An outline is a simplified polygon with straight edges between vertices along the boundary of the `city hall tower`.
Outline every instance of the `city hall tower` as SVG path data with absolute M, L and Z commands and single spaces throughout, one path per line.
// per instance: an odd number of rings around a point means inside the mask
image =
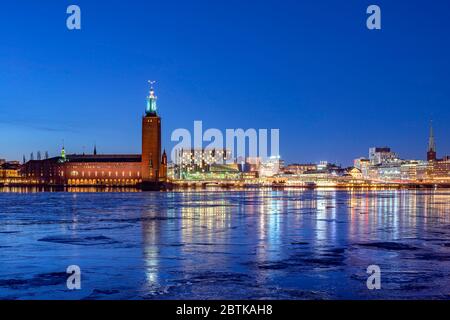
M 160 177 L 161 151 L 161 119 L 157 114 L 157 107 L 156 103 L 157 99 L 154 92 L 153 85 L 156 81 L 149 81 L 150 85 L 150 91 L 147 100 L 145 114 L 142 119 L 142 177 L 143 183 L 157 183 L 160 181 Z

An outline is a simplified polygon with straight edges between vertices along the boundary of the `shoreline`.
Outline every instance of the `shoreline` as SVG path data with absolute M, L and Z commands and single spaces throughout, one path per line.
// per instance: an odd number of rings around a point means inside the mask
M 124 185 L 76 185 L 78 186 L 66 185 L 34 184 L 0 184 L 0 193 L 4 192 L 4 188 L 11 189 L 17 188 L 22 189 L 39 189 L 39 192 L 70 192 L 75 189 L 104 191 L 107 190 L 131 190 L 128 192 L 156 192 L 179 191 L 210 191 L 214 190 L 231 191 L 244 190 L 242 191 L 265 190 L 269 189 L 282 191 L 285 190 L 370 190 L 374 191 L 393 190 L 443 190 L 450 189 L 450 184 L 388 184 L 356 185 L 326 185 L 322 186 L 318 185 L 299 186 L 273 185 L 234 185 L 230 184 L 206 185 L 187 183 L 182 185 L 178 184 L 162 184 L 157 188 L 149 188 L 138 185 L 132 185 L 128 186 Z

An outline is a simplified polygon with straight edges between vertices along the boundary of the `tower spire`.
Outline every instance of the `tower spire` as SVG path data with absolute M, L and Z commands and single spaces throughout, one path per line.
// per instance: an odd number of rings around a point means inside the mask
M 434 137 L 434 133 L 432 120 L 430 120 L 430 128 L 428 145 L 427 158 L 428 161 L 432 161 L 436 160 L 436 146 Z
M 66 161 L 66 157 L 65 146 L 64 140 L 63 138 L 62 145 L 61 154 L 61 158 L 63 162 Z
M 153 80 L 148 80 L 148 82 L 150 85 L 150 87 L 149 96 L 147 96 L 147 100 L 146 111 L 145 110 L 146 116 L 156 116 L 157 105 L 156 104 L 157 97 L 155 96 L 154 91 L 153 85 L 157 82 Z
M 436 149 L 434 137 L 434 133 L 432 119 L 430 122 L 430 131 L 429 138 L 428 151 L 436 151 Z

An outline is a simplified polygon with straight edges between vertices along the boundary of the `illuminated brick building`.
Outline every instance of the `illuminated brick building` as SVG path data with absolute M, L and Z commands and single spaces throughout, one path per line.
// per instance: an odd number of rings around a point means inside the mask
M 75 154 L 67 155 L 63 146 L 60 156 L 42 160 L 32 160 L 23 165 L 21 169 L 22 183 L 29 184 L 54 185 L 77 186 L 135 186 L 152 183 L 156 186 L 167 179 L 167 157 L 165 151 L 161 156 L 161 119 L 156 112 L 156 98 L 152 87 L 147 100 L 147 106 L 142 121 L 142 154 L 126 154 L 98 155 L 95 148 L 93 154 L 85 155 L 79 155 Z
M 13 184 L 19 182 L 21 177 L 20 176 L 20 164 L 16 161 L 11 161 L 7 162 L 0 159 L 0 184 L 6 184 L 4 185 Z
M 450 157 L 443 157 L 445 158 L 441 159 L 430 162 L 427 173 L 429 178 L 436 182 L 441 183 L 450 183 Z
M 44 160 L 32 160 L 26 163 L 21 170 L 22 176 L 27 183 L 31 184 L 54 185 L 66 185 L 71 186 L 86 185 L 123 186 L 136 185 L 142 182 L 141 167 L 141 155 L 64 155 Z

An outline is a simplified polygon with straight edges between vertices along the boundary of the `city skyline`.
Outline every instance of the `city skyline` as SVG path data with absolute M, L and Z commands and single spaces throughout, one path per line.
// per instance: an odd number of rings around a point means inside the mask
M 91 155 L 89 154 L 97 155 L 97 143 L 95 142 L 92 147 L 92 152 L 88 149 L 87 151 L 85 145 L 82 146 L 82 152 L 78 151 L 67 151 L 64 140 L 63 138 L 61 146 L 61 149 L 52 154 L 49 153 L 48 150 L 42 151 L 43 150 L 31 151 L 28 156 L 24 153 L 22 156 L 22 164 L 30 160 L 36 160 L 47 159 L 53 157 L 57 157 L 64 153 L 75 155 Z M 424 158 L 427 160 L 435 160 L 439 154 L 436 146 L 433 122 L 433 120 L 429 120 L 429 132 L 426 156 L 410 160 L 421 160 Z M 156 81 L 147 80 L 150 85 L 151 83 L 149 96 L 146 97 L 147 101 L 144 114 L 144 117 L 149 114 L 150 110 L 156 114 L 156 98 L 153 86 Z M 316 161 L 303 161 L 304 164 L 313 163 L 318 164 L 324 161 L 341 166 L 352 167 L 356 159 L 367 159 L 366 155 L 363 154 L 353 157 L 350 164 L 344 164 L 328 159 L 320 159 Z M 384 145 L 374 146 L 369 147 L 369 158 L 370 156 L 370 149 L 381 148 L 391 149 L 388 143 Z M 230 160 L 238 161 L 237 155 L 232 152 Z M 203 149 L 207 148 L 208 142 L 202 141 Z M 183 140 L 175 140 L 165 144 L 174 144 Z M 302 162 L 293 160 L 295 161 L 289 161 L 290 164 L 297 164 Z M 17 159 L 13 159 L 3 158 L 4 160 L 11 161 L 20 161 Z M 397 154 L 398 159 L 408 159 Z M 245 153 L 247 157 L 251 158 L 247 149 Z M 171 152 L 178 150 L 175 145 Z M 160 149 L 164 142 L 160 140 Z M 102 153 L 106 155 L 114 153 Z M 170 159 L 171 163 L 175 159 Z M 442 152 L 440 155 L 445 156 Z M 243 128 L 244 132 L 247 128 Z M 201 133 L 202 137 L 203 139 L 203 133 Z M 163 133 L 159 134 L 163 136 Z M 250 144 L 250 141 L 246 142 Z M 430 157 L 430 152 L 432 153 Z
M 201 0 L 143 1 L 103 0 L 47 1 L 26 0 L 3 2 L 0 13 L 0 226 L 0 300 L 19 301 L 58 301 L 135 300 L 170 316 L 204 318 L 254 316 L 278 318 L 284 313 L 297 314 L 304 301 L 347 301 L 449 300 L 450 278 L 450 42 L 450 0 L 395 0 L 362 1 L 358 0 Z
M 139 130 L 135 125 L 145 107 L 146 81 L 149 76 L 157 79 L 163 120 L 163 148 L 171 150 L 170 133 L 177 128 L 191 128 L 194 120 L 202 120 L 207 127 L 224 128 L 280 128 L 280 154 L 287 163 L 328 161 L 350 166 L 354 158 L 366 155 L 368 147 L 388 145 L 405 159 L 421 159 L 425 158 L 430 118 L 434 119 L 437 150 L 441 155 L 450 153 L 450 141 L 446 141 L 446 124 L 450 119 L 449 75 L 450 67 L 446 57 L 450 54 L 449 45 L 441 41 L 448 32 L 445 13 L 450 4 L 441 1 L 423 8 L 420 1 L 408 2 L 409 14 L 405 16 L 402 3 L 379 2 L 383 13 L 383 29 L 375 32 L 365 29 L 365 4 L 349 3 L 328 3 L 324 6 L 289 2 L 277 7 L 273 1 L 257 8 L 244 4 L 199 2 L 192 6 L 156 3 L 136 4 L 136 8 L 123 14 L 123 4 L 113 2 L 106 13 L 101 4 L 78 1 L 83 13 L 83 28 L 73 33 L 65 28 L 64 5 L 40 5 L 29 2 L 29 10 L 24 10 L 13 3 L 4 4 L 12 19 L 0 21 L 1 28 L 8 31 L 1 45 L 0 108 L 2 114 L 0 142 L 2 147 L 0 158 L 17 160 L 39 150 L 57 155 L 63 139 L 69 150 L 76 153 L 91 152 L 95 143 L 100 153 L 135 153 L 140 149 Z M 171 27 L 175 20 L 184 27 L 175 29 Z M 152 26 L 145 22 L 148 15 L 152 15 Z
M 36 160 L 47 159 L 51 157 L 57 157 L 61 155 L 61 149 L 52 154 L 49 153 L 48 150 L 42 151 L 43 150 L 32 151 L 28 154 L 24 153 L 20 159 L 13 159 L 3 158 L 4 160 L 11 161 L 21 161 L 23 163 L 30 160 Z M 323 161 L 325 161 L 342 166 L 352 166 L 355 159 L 367 158 L 370 157 L 370 149 L 375 148 L 386 148 L 391 149 L 388 143 L 384 145 L 374 146 L 368 147 L 369 152 L 365 154 L 357 155 L 351 159 L 351 163 L 349 165 L 331 161 L 327 159 L 321 159 L 317 161 L 309 161 L 301 162 L 293 160 L 288 163 L 292 164 L 296 164 L 300 163 L 307 164 L 318 164 Z M 431 120 L 429 129 L 430 131 L 429 139 L 425 156 L 409 160 L 430 160 L 429 153 L 431 147 L 434 154 L 434 159 L 440 156 L 447 156 L 449 155 L 442 152 L 439 154 L 435 143 L 434 128 Z M 95 142 L 92 147 L 87 149 L 84 145 L 82 152 L 72 151 L 67 152 L 73 155 L 88 155 L 90 154 L 97 155 L 97 145 Z M 64 139 L 61 146 L 64 153 L 67 153 L 65 146 Z M 399 155 L 398 159 L 408 159 Z M 204 151 L 209 149 L 204 147 Z M 232 158 L 237 161 L 236 157 Z M 105 154 L 112 154 L 110 153 L 102 153 Z M 432 141 L 432 148 L 431 145 L 431 140 Z M 178 149 L 172 149 L 175 150 L 180 150 Z

